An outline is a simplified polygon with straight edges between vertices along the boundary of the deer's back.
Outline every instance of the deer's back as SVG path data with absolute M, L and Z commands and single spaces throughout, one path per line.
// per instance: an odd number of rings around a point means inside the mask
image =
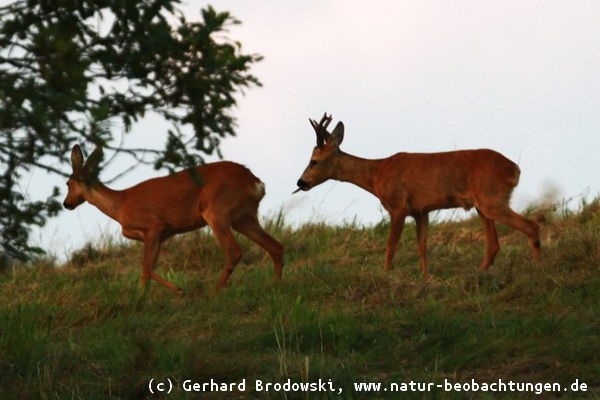
M 470 208 L 475 202 L 491 193 L 500 193 L 502 198 L 507 199 L 518 182 L 520 171 L 516 164 L 496 151 L 484 149 L 432 153 L 399 153 L 381 161 L 375 184 L 378 197 L 385 199 L 384 206 L 403 203 L 416 210 L 428 210 L 459 207 Z
M 166 226 L 182 226 L 184 231 L 193 229 L 205 224 L 202 215 L 207 210 L 229 213 L 241 213 L 247 210 L 256 210 L 260 201 L 264 195 L 264 185 L 249 169 L 237 163 L 226 161 L 220 161 L 177 172 L 171 175 L 148 180 L 126 190 L 127 204 L 131 205 L 131 210 L 124 210 L 131 213 L 145 213 L 158 220 Z

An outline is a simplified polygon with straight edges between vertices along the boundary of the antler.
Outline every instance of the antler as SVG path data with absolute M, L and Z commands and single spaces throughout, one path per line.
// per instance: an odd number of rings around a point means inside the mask
M 322 147 L 328 139 L 330 135 L 327 129 L 328 125 L 331 123 L 332 119 L 331 113 L 328 117 L 325 112 L 319 123 L 314 120 L 309 118 L 309 120 L 314 129 L 316 133 L 317 139 L 317 147 Z

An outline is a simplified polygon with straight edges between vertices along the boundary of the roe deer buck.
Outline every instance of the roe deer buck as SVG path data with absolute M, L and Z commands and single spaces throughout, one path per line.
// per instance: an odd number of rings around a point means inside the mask
M 498 221 L 522 232 L 527 236 L 531 245 L 534 259 L 540 259 L 539 225 L 514 211 L 509 206 L 510 197 L 519 180 L 520 170 L 516 164 L 497 152 L 487 149 L 454 151 L 435 153 L 398 153 L 385 159 L 364 159 L 343 152 L 339 147 L 343 140 L 344 126 L 340 121 L 330 134 L 327 129 L 332 117 L 325 114 L 319 123 L 309 118 L 316 133 L 317 145 L 313 151 L 310 162 L 297 183 L 298 188 L 294 193 L 300 190 L 307 191 L 329 179 L 353 183 L 376 196 L 390 215 L 391 226 L 386 248 L 384 271 L 389 271 L 407 216 L 412 216 L 416 224 L 418 252 L 420 260 L 420 267 L 425 277 L 429 277 L 426 259 L 426 244 L 429 211 L 461 207 L 467 210 L 475 207 L 483 227 L 486 243 L 486 251 L 479 270 L 486 270 L 492 263 L 500 248 L 494 221 Z
M 281 278 L 283 266 L 283 247 L 264 230 L 259 223 L 257 213 L 259 203 L 265 194 L 265 185 L 245 167 L 232 162 L 222 161 L 203 165 L 167 176 L 147 180 L 125 190 L 112 190 L 97 180 L 97 167 L 102 158 L 102 149 L 98 146 L 84 163 L 83 155 L 79 145 L 74 145 L 71 154 L 73 172 L 68 181 L 68 192 L 63 204 L 65 208 L 72 210 L 87 200 L 105 214 L 121 224 L 124 237 L 144 242 L 141 285 L 144 289 L 150 278 L 182 295 L 183 290 L 154 272 L 162 243 L 173 235 L 191 231 L 209 225 L 226 255 L 225 265 L 217 285 L 223 288 L 241 257 L 241 250 L 232 233 L 231 228 L 245 235 L 267 251 L 272 258 L 276 277 Z

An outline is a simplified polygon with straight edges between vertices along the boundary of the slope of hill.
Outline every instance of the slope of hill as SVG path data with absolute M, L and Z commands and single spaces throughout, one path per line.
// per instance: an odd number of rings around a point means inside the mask
M 282 282 L 275 281 L 269 257 L 251 242 L 240 239 L 245 256 L 222 292 L 214 289 L 224 258 L 208 230 L 177 237 L 164 246 L 158 270 L 189 293 L 181 299 L 153 282 L 145 294 L 139 290 L 141 245 L 111 241 L 90 245 L 73 255 L 70 264 L 59 267 L 47 261 L 0 276 L 0 398 L 5 399 L 199 399 L 224 398 L 297 399 L 428 398 L 530 398 L 539 393 L 544 398 L 600 398 L 600 201 L 596 200 L 573 212 L 563 209 L 530 210 L 542 223 L 543 259 L 538 263 L 531 262 L 525 237 L 505 227 L 499 227 L 501 251 L 488 273 L 476 270 L 483 253 L 483 238 L 477 217 L 457 222 L 434 222 L 430 228 L 429 259 L 432 280 L 423 281 L 416 256 L 414 226 L 407 224 L 392 273 L 383 273 L 383 256 L 388 227 L 386 220 L 373 227 L 309 225 L 291 229 L 280 215 L 267 223 L 267 229 L 286 246 L 286 265 Z M 168 388 L 173 385 L 171 394 L 149 392 Z

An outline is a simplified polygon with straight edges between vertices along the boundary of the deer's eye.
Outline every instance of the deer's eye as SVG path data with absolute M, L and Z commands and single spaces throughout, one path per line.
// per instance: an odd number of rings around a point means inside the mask
M 309 162 L 309 166 L 311 167 L 315 167 L 318 163 L 320 161 L 316 160 L 312 160 Z

